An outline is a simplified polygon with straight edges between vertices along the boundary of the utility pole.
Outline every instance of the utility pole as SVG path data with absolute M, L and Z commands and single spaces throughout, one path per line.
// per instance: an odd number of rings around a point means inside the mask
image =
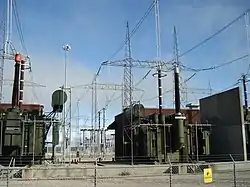
M 159 1 L 157 0 L 155 0 L 155 13 L 156 31 L 157 51 L 157 60 L 160 60 L 161 56 L 161 45 L 160 30 L 159 9 Z M 157 67 L 158 86 L 158 96 L 159 108 L 160 124 L 162 124 L 162 112 L 163 104 L 162 87 L 162 68 L 160 62 L 158 62 Z
M 70 114 L 69 118 L 69 122 L 67 132 L 69 132 L 68 137 L 69 153 L 69 165 L 71 162 L 71 136 L 72 130 L 71 132 L 72 124 L 72 90 L 73 89 L 69 88 L 70 100 L 69 107 L 70 109 L 69 114 L 70 112 L 69 116 Z
M 78 98 L 77 103 L 77 134 L 79 139 L 77 140 L 80 142 L 77 142 L 77 151 L 79 155 L 80 147 L 81 138 L 80 131 L 80 119 L 79 104 L 80 100 Z
M 97 109 L 98 105 L 97 101 L 98 103 L 97 98 L 97 77 L 95 77 L 94 86 L 93 91 L 92 89 L 94 96 L 94 129 L 97 129 L 97 116 L 98 118 L 97 113 Z M 94 157 L 95 155 L 96 150 L 97 148 L 96 146 L 97 144 L 96 145 L 97 141 L 96 133 L 97 135 L 96 131 L 93 131 L 94 135 L 93 139 L 94 141 Z
M 158 60 L 157 66 L 157 70 L 158 88 L 158 96 L 159 118 L 159 124 L 163 124 L 163 110 L 162 112 L 163 106 L 163 100 L 162 78 L 166 75 L 162 75 L 162 65 L 160 61 L 159 61 L 161 58 L 161 38 L 160 21 L 159 2 L 159 0 L 155 0 L 155 14 L 156 32 L 156 39 L 157 57 L 157 62 Z M 166 152 L 165 127 L 164 127 L 160 130 L 158 127 L 157 130 L 157 143 L 158 141 L 159 143 L 158 138 L 163 138 L 164 156 L 164 161 L 166 161 Z M 157 153 L 158 159 L 162 160 L 161 156 L 160 158 L 161 152 L 161 150 L 160 152 L 162 146 L 157 144 Z M 163 133 L 160 132 L 162 132 L 163 130 Z
M 96 77 L 95 75 L 94 80 L 92 83 L 92 95 L 91 100 L 92 98 L 91 107 L 91 129 L 94 130 L 94 124 L 95 110 L 94 112 L 95 106 L 94 108 L 95 102 L 96 102 L 94 96 L 95 96 L 94 87 L 95 83 L 96 85 Z M 93 146 L 94 140 L 94 131 L 91 131 L 90 134 L 90 153 L 91 155 L 94 151 L 94 144 Z
M 246 74 L 243 74 L 242 77 L 243 86 L 244 96 L 244 103 L 245 107 L 244 114 L 244 122 L 242 124 L 242 129 L 243 145 L 244 157 L 244 161 L 247 161 L 247 147 L 246 147 L 247 145 L 249 149 L 250 144 L 249 146 L 249 136 L 247 141 L 246 139 L 246 129 L 247 131 L 247 137 L 249 133 L 249 126 L 247 121 L 248 119 L 248 103 L 247 88 L 246 83 L 247 81 Z M 245 128 L 245 125 L 247 125 L 247 128 Z
M 6 19 L 3 23 L 3 30 L 4 28 L 3 37 L 3 46 L 1 62 L 0 67 L 0 103 L 2 102 L 3 98 L 3 89 L 4 71 L 4 67 L 6 56 L 10 51 L 10 47 L 12 31 L 12 24 L 13 8 L 13 4 L 12 0 L 5 0 L 7 1 L 6 5 L 7 3 L 7 14 Z
M 98 111 L 98 124 L 97 139 L 98 153 L 99 157 L 101 154 L 100 139 L 101 124 L 101 111 Z
M 180 69 L 179 69 L 180 64 L 179 60 L 177 35 L 175 26 L 174 28 L 174 54 L 175 58 L 174 67 L 174 76 L 175 94 L 175 121 L 178 128 L 179 144 L 179 154 L 180 162 L 185 162 L 186 159 L 188 159 L 183 156 L 185 155 L 186 157 L 185 150 L 184 129 L 184 121 L 185 117 L 182 116 L 180 108 L 181 104 L 180 97 L 180 77 L 179 73 Z
M 107 109 L 103 108 L 103 125 L 101 133 L 103 133 L 101 135 L 101 139 L 102 143 L 101 141 L 102 146 L 103 150 L 102 148 L 103 154 L 103 158 L 105 156 L 106 150 L 106 136 L 105 129 L 106 117 L 106 113 L 105 115 L 106 110 Z
M 65 154 L 66 138 L 66 103 L 64 103 L 63 108 L 63 122 L 62 131 L 63 137 L 62 135 L 63 139 L 62 144 L 63 163 L 65 162 Z M 64 46 L 63 47 L 64 52 L 65 50 L 65 54 L 64 71 L 64 85 L 62 87 L 63 92 L 67 86 L 67 68 L 68 54 L 67 56 L 68 52 L 72 49 L 71 48 L 68 44 Z M 64 97 L 64 93 L 63 96 Z M 64 98 L 62 99 L 64 100 Z
M 246 78 L 246 74 L 243 74 L 242 77 L 243 84 L 244 98 L 244 103 L 245 107 L 244 114 L 244 120 L 246 121 L 247 120 L 248 110 L 248 101 L 247 90 L 246 81 L 247 83 Z
M 248 56 L 248 60 L 250 64 L 250 36 L 249 23 L 250 25 L 249 19 L 249 15 L 248 10 L 245 14 L 245 22 L 246 36 L 247 48 Z M 248 74 L 250 70 L 250 66 L 248 66 L 247 74 Z

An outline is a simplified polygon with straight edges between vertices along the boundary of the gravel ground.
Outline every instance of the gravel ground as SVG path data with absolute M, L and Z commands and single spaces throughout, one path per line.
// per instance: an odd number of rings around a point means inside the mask
M 97 187 L 154 187 L 152 186 L 163 187 L 170 186 L 170 180 L 169 176 L 161 176 L 159 177 L 127 177 L 107 179 L 97 179 Z M 228 174 L 222 173 L 224 174 L 216 174 L 213 178 L 214 182 L 211 184 L 203 184 L 203 175 L 176 175 L 172 177 L 172 187 L 199 187 L 203 186 L 210 187 L 226 187 L 233 186 L 233 178 L 232 174 Z M 51 186 L 52 187 L 69 187 L 76 186 L 85 187 L 94 186 L 94 180 L 41 180 L 25 181 L 21 181 L 9 180 L 8 186 L 6 181 L 0 181 L 0 187 L 47 187 Z M 237 175 L 237 187 L 250 187 L 250 172 L 245 172 Z

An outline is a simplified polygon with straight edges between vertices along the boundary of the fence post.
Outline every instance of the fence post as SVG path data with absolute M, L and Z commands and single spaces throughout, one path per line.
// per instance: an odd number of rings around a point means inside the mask
M 7 177 L 6 186 L 9 187 L 9 168 L 7 168 Z
M 168 155 L 169 167 L 169 187 L 172 187 L 172 166 L 171 161 Z
M 233 184 L 234 182 L 234 187 L 238 186 L 236 184 L 236 168 L 234 159 L 232 155 L 230 153 L 230 156 L 233 162 L 233 182 L 234 180 Z
M 98 186 L 97 185 L 97 159 L 95 162 L 94 175 L 94 187 Z

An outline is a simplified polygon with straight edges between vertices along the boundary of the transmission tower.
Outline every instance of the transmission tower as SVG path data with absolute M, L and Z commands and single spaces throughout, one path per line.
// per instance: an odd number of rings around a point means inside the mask
M 3 21 L 3 47 L 1 54 L 0 72 L 0 103 L 2 102 L 3 96 L 3 85 L 4 69 L 4 65 L 6 57 L 6 54 L 9 54 L 10 51 L 9 50 L 11 41 L 12 25 L 12 12 L 13 8 L 12 7 L 13 5 L 12 0 L 7 0 L 6 19 L 7 20 Z
M 125 55 L 124 73 L 123 80 L 123 105 L 123 109 L 127 108 L 132 104 L 132 100 L 133 96 L 132 97 L 133 92 L 132 88 L 133 84 L 132 65 L 131 50 L 130 35 L 129 28 L 129 24 L 127 21 L 126 30 Z
M 97 95 L 97 90 L 116 90 L 123 91 L 123 85 L 115 84 L 101 83 L 97 83 L 97 78 L 96 76 L 92 84 L 79 85 L 70 87 L 70 89 L 75 89 L 77 88 L 91 90 L 92 92 L 92 101 L 91 120 L 91 130 L 92 128 L 90 140 L 91 144 L 91 153 L 95 153 L 96 144 L 98 144 L 97 139 L 98 135 L 95 130 L 97 129 L 98 125 L 98 110 L 97 99 L 98 93 Z M 142 91 L 144 90 L 136 89 L 138 88 L 133 88 L 133 90 L 138 91 Z

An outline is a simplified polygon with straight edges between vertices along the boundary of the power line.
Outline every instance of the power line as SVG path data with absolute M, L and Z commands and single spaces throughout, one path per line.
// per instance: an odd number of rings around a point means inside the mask
M 195 73 L 192 75 L 187 79 L 182 83 L 187 83 L 189 81 L 193 78 L 195 77 L 196 73 Z M 150 101 L 155 99 L 159 97 L 158 96 L 154 96 L 156 97 L 149 98 L 142 101 L 143 102 Z M 173 91 L 173 87 L 172 89 L 165 90 L 162 95 L 164 95 L 168 93 Z
M 236 22 L 242 18 L 245 14 L 245 13 L 250 11 L 250 9 L 249 9 L 240 15 L 230 22 L 220 29 L 210 36 L 204 39 L 204 40 L 190 48 L 190 49 L 184 52 L 179 55 L 179 58 L 184 56 L 201 46 L 215 37 L 224 31 Z M 135 28 L 132 31 L 130 35 L 131 38 L 137 30 L 146 18 L 153 8 L 155 2 L 153 1 L 149 7 L 144 15 L 137 24 Z M 182 66 L 193 71 L 197 71 L 195 72 L 202 71 L 210 70 L 214 69 L 227 65 L 244 58 L 248 56 L 244 56 L 234 60 L 233 62 L 229 62 L 215 67 L 211 67 L 202 69 L 197 69 L 185 67 L 184 65 L 180 65 Z M 111 59 L 120 52 L 126 43 L 127 42 L 126 39 L 119 49 L 112 55 L 110 59 Z M 146 74 L 139 82 L 138 84 L 140 84 L 148 75 L 151 71 L 151 68 Z M 173 62 L 175 60 L 173 59 L 169 62 Z M 100 67 L 98 71 L 99 73 L 100 69 Z
M 16 0 L 14 0 L 13 3 L 14 7 L 13 5 L 14 15 L 16 23 L 17 30 L 21 44 L 23 48 L 25 50 L 26 56 L 28 53 L 28 51 L 25 45 L 23 34 L 21 26 L 20 17 L 18 12 Z
M 221 92 L 225 91 L 238 85 L 239 83 L 239 81 L 238 81 L 232 85 L 228 87 L 223 89 L 224 90 L 219 91 Z
M 145 80 L 152 70 L 151 68 L 138 82 L 134 85 L 134 87 L 138 86 L 143 80 Z
M 144 14 L 137 23 L 135 27 L 133 29 L 129 34 L 129 37 L 125 39 L 125 40 L 122 44 L 108 59 L 112 59 L 121 51 L 128 41 L 128 39 L 131 39 L 138 30 L 143 23 L 146 19 L 154 7 L 155 1 L 153 1 L 148 8 Z M 96 76 L 97 77 L 99 74 L 101 70 L 102 65 L 100 65 L 100 67 L 98 69 L 97 73 L 95 74 L 94 81 Z
M 179 58 L 184 56 L 193 51 L 199 47 L 203 45 L 207 42 L 214 38 L 218 35 L 220 34 L 232 25 L 241 19 L 245 14 L 246 13 L 250 11 L 250 8 L 243 13 L 227 24 L 210 36 L 204 39 L 204 40 L 190 48 L 190 49 L 182 53 L 178 56 Z M 244 55 L 228 62 L 221 64 L 217 66 L 213 66 L 208 68 L 204 68 L 200 69 L 190 68 L 184 65 L 180 65 L 183 67 L 189 70 L 197 72 L 203 71 L 214 70 L 224 66 L 228 65 L 245 58 L 249 56 L 248 55 Z M 144 76 L 137 84 L 140 84 L 148 75 L 151 72 L 151 68 Z M 125 40 L 124 44 L 110 57 L 112 58 L 122 49 L 126 42 Z M 150 11 L 145 13 L 145 15 L 149 14 L 152 9 L 154 5 L 154 1 L 150 6 L 148 10 Z M 183 82 L 187 82 L 190 80 L 197 74 L 195 73 L 185 81 Z M 163 92 L 164 95 L 169 92 L 170 92 L 174 89 L 170 89 Z M 147 101 L 152 100 L 158 97 L 158 96 L 152 98 L 144 100 L 145 101 Z M 167 63 L 175 61 L 174 60 L 173 58 L 171 61 L 167 62 Z
M 245 55 L 238 57 L 237 58 L 224 63 L 220 64 L 216 66 L 212 66 L 210 67 L 197 69 L 188 67 L 184 65 L 180 65 L 187 70 L 197 72 L 206 71 L 213 70 L 229 65 L 233 63 L 241 60 L 249 56 L 247 53 L 246 55 Z
M 122 50 L 124 46 L 128 41 L 128 39 L 129 37 L 131 40 L 132 37 L 136 32 L 142 24 L 146 19 L 154 7 L 155 1 L 153 1 L 148 8 L 144 14 L 141 18 L 137 23 L 133 30 L 131 31 L 128 38 L 127 38 L 126 39 L 120 47 L 112 54 L 110 58 L 107 59 L 111 59 L 115 56 Z
M 25 43 L 23 33 L 22 31 L 20 18 L 17 6 L 17 4 L 16 0 L 13 1 L 13 6 L 15 21 L 18 35 L 19 35 L 20 42 L 22 47 L 26 54 L 27 55 L 28 55 L 28 51 L 26 46 Z M 29 67 L 30 79 L 33 83 L 34 82 L 34 78 L 31 70 L 31 62 L 30 58 L 28 58 L 29 60 Z M 32 92 L 35 98 L 35 100 L 39 100 L 34 87 L 32 87 Z
M 246 11 L 224 26 L 220 29 L 210 36 L 204 39 L 204 40 L 197 44 L 192 47 L 186 51 L 177 56 L 179 57 L 179 58 L 184 56 L 193 51 L 204 44 L 209 41 L 215 37 L 220 34 L 232 25 L 241 19 L 244 15 L 250 11 L 250 9 L 247 9 Z M 204 71 L 216 69 L 232 63 L 238 61 L 247 57 L 249 55 L 245 55 L 243 56 L 226 63 L 224 63 L 220 65 L 212 67 L 200 69 L 190 68 L 182 64 L 179 65 L 189 70 L 197 72 L 202 71 Z M 169 63 L 170 63 L 174 61 L 176 59 L 171 59 L 173 60 L 166 62 Z M 147 75 L 142 78 L 144 79 L 148 76 L 149 72 Z
M 232 25 L 241 19 L 244 15 L 250 11 L 250 9 L 248 9 L 243 13 L 241 14 L 230 22 L 224 26 L 220 29 L 210 36 L 206 38 L 202 41 L 192 47 L 186 51 L 180 54 L 179 57 L 180 58 L 195 50 L 196 49 L 201 46 L 215 37 L 220 34 Z M 166 63 L 168 63 L 172 62 L 176 59 L 173 59 Z
M 155 1 L 152 1 L 152 2 L 144 14 L 133 29 L 129 34 L 129 37 L 126 37 L 126 38 L 122 45 L 111 55 L 109 59 L 111 59 L 119 53 L 123 48 L 131 37 L 134 36 L 134 35 L 138 29 L 139 29 L 142 24 L 146 19 L 154 7 L 155 3 Z M 93 85 L 95 81 L 96 83 L 96 80 L 100 73 L 102 66 L 102 64 L 101 64 L 97 71 L 96 75 L 95 73 L 93 80 L 92 81 Z M 145 75 L 142 79 L 145 79 Z M 119 96 L 119 97 L 123 97 L 121 96 L 123 95 Z

